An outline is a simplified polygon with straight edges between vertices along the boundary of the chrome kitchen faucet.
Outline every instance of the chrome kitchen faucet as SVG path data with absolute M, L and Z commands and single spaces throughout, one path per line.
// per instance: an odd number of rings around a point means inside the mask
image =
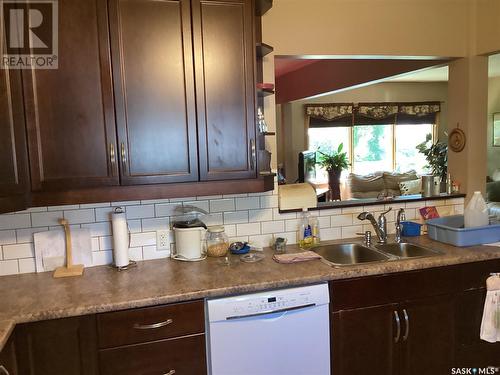
M 386 211 L 379 215 L 378 220 L 376 220 L 372 213 L 366 211 L 359 214 L 357 217 L 360 220 L 369 220 L 373 227 L 378 238 L 378 243 L 383 244 L 387 244 L 387 220 L 385 215 L 392 210 L 392 206 Z

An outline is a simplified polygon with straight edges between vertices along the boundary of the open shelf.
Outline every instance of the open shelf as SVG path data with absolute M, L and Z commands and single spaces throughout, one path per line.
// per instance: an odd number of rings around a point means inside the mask
M 265 14 L 272 6 L 273 4 L 273 0 L 256 0 L 255 7 L 256 12 L 256 16 L 261 16 Z
M 256 53 L 257 57 L 261 58 L 272 52 L 273 52 L 274 48 L 271 46 L 267 44 L 263 43 L 257 43 L 256 46 Z
M 276 176 L 276 173 L 269 171 L 262 171 L 258 173 L 260 174 L 258 175 L 263 176 L 274 176 L 272 177 Z

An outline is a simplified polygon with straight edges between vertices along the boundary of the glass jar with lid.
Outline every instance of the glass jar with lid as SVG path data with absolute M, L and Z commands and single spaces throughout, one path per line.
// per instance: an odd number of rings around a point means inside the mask
M 229 240 L 227 235 L 223 226 L 211 226 L 207 228 L 206 240 L 207 244 L 207 255 L 213 257 L 219 257 L 226 256 L 229 250 Z

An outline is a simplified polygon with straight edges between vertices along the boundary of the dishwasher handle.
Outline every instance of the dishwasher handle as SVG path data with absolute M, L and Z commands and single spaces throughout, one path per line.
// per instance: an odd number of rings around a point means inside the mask
M 309 304 L 301 305 L 287 308 L 265 311 L 258 313 L 242 315 L 230 316 L 225 319 L 227 320 L 231 320 L 242 319 L 251 317 L 255 317 L 273 314 L 278 313 L 282 313 L 292 311 L 294 311 L 316 306 L 316 303 L 311 303 Z

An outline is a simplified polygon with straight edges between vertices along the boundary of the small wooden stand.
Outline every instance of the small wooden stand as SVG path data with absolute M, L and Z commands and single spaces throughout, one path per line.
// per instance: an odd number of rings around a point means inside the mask
M 70 230 L 68 221 L 65 219 L 60 219 L 60 224 L 63 225 L 65 231 L 66 249 L 66 267 L 57 267 L 53 275 L 54 278 L 68 277 L 75 276 L 82 276 L 83 272 L 84 265 L 81 264 L 77 265 L 73 265 L 72 256 L 72 247 Z

